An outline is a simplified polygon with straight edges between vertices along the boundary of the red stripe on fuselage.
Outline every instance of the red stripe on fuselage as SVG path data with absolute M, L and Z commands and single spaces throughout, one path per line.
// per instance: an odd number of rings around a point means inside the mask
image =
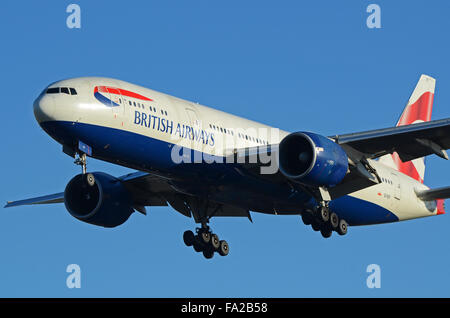
M 142 100 L 149 101 L 153 101 L 153 100 L 142 95 L 126 90 L 118 88 L 102 86 L 96 86 L 94 89 L 94 93 L 99 92 L 107 92 L 113 94 L 125 96 Z

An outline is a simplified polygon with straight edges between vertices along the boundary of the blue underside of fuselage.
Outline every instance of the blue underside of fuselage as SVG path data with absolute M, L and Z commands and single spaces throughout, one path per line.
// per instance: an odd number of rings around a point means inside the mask
M 138 170 L 158 172 L 178 180 L 175 186 L 193 195 L 211 194 L 211 188 L 216 201 L 237 206 L 257 212 L 287 214 L 297 214 L 306 208 L 310 208 L 314 201 L 308 194 L 300 192 L 293 195 L 290 187 L 285 184 L 277 184 L 264 180 L 239 169 L 238 164 L 208 163 L 204 162 L 188 164 L 184 163 L 178 164 L 173 161 L 171 155 L 173 144 L 168 143 L 157 139 L 123 130 L 89 124 L 60 121 L 49 121 L 39 124 L 47 133 L 60 143 L 75 148 L 79 140 L 88 145 L 92 148 L 92 154 L 95 158 L 129 167 Z M 373 203 L 348 196 L 344 196 L 331 202 L 330 207 L 341 217 L 347 220 L 350 225 L 359 225 L 385 223 L 398 221 L 397 217 L 390 211 Z M 192 159 L 197 154 L 191 152 Z

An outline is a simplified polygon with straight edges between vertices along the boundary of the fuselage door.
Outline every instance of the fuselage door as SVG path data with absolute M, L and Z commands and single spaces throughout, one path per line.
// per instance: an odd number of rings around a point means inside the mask
M 110 93 L 112 112 L 113 110 L 113 114 L 123 114 L 124 112 L 124 101 L 122 96 L 119 90 L 117 89 L 108 87 L 108 92 Z
M 196 150 L 201 151 L 203 150 L 203 148 L 200 137 L 202 132 L 202 124 L 198 117 L 197 112 L 192 108 L 185 108 L 189 121 L 190 129 L 187 129 L 188 133 L 187 134 L 187 139 L 191 140 L 193 142 L 191 146 Z
M 398 200 L 402 199 L 401 198 L 401 185 L 400 180 L 397 174 L 395 173 L 391 173 L 392 183 L 393 181 L 394 193 L 394 198 Z
M 199 120 L 195 110 L 190 108 L 186 108 L 186 110 L 189 120 L 191 127 L 195 129 L 201 128 L 201 123 Z

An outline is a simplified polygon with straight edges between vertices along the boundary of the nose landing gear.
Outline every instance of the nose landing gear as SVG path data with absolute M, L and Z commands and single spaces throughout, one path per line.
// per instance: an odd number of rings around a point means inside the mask
M 203 224 L 202 227 L 196 229 L 196 234 L 189 230 L 184 232 L 183 237 L 184 242 L 186 246 L 192 246 L 196 252 L 202 252 L 204 257 L 207 259 L 211 259 L 216 251 L 221 256 L 227 256 L 229 252 L 229 247 L 228 243 L 224 240 L 219 240 L 218 235 L 211 232 L 209 227 Z
M 75 159 L 74 163 L 77 165 L 81 166 L 83 175 L 86 174 L 87 157 L 85 153 L 77 153 L 78 157 Z

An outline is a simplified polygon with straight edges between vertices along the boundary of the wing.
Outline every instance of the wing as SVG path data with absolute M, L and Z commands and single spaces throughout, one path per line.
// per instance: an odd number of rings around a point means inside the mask
M 432 154 L 448 159 L 448 155 L 445 150 L 450 148 L 450 118 L 445 119 L 369 131 L 329 137 L 344 148 L 349 158 L 349 171 L 341 183 L 336 186 L 327 189 L 310 187 L 306 185 L 296 184 L 292 186 L 310 194 L 315 198 L 334 199 L 379 183 L 380 179 L 376 171 L 367 159 L 373 159 L 390 153 L 397 152 L 402 161 L 408 161 Z M 261 178 L 269 179 L 273 182 L 291 182 L 282 175 L 279 170 L 273 173 L 264 174 L 262 169 L 267 169 L 268 165 L 261 158 L 268 158 L 272 153 L 272 158 L 278 158 L 278 144 L 260 147 L 241 149 L 232 151 L 227 160 L 231 162 L 236 162 L 240 169 L 246 173 L 257 175 Z
M 363 154 L 365 158 L 376 158 L 396 151 L 403 162 L 426 156 L 431 154 L 435 154 L 448 160 L 448 156 L 445 150 L 450 148 L 450 118 L 438 120 L 395 127 L 341 135 L 330 137 L 344 148 L 351 148 Z
M 169 204 L 178 212 L 189 217 L 196 216 L 192 211 L 191 207 L 194 206 L 197 198 L 194 196 L 187 195 L 178 191 L 176 187 L 172 185 L 173 180 L 158 174 L 142 172 L 139 171 L 121 176 L 117 178 L 126 188 L 132 196 L 133 208 L 137 211 L 146 214 L 146 206 L 168 206 Z M 228 205 L 218 202 L 212 202 L 205 213 L 211 216 L 225 216 L 244 217 L 251 218 L 248 210 Z M 17 201 L 8 201 L 5 208 L 27 205 L 43 204 L 60 203 L 64 203 L 64 192 Z
M 424 190 L 418 190 L 416 191 L 416 195 L 422 200 L 427 201 L 450 198 L 450 187 L 442 187 L 440 188 Z
M 4 206 L 5 208 L 18 206 L 25 205 L 47 204 L 56 203 L 63 203 L 64 201 L 64 193 L 62 192 L 63 193 L 59 193 L 43 196 L 23 200 L 13 201 L 8 201 L 6 205 Z

